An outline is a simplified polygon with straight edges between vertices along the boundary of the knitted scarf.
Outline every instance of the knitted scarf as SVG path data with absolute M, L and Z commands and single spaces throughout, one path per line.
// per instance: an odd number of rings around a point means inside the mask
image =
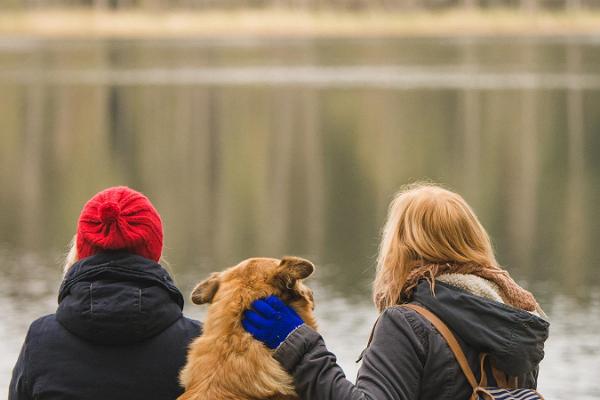
M 484 266 L 472 263 L 456 264 L 444 263 L 446 264 L 427 264 L 414 267 L 409 274 L 401 292 L 402 299 L 411 299 L 413 291 L 421 279 L 426 279 L 434 290 L 435 286 L 435 278 L 440 275 L 453 273 L 458 274 L 472 274 L 488 280 L 498 285 L 501 291 L 500 294 L 504 302 L 518 308 L 528 311 L 534 311 L 538 309 L 538 305 L 533 295 L 528 291 L 521 287 L 512 279 L 507 271 L 497 266 Z

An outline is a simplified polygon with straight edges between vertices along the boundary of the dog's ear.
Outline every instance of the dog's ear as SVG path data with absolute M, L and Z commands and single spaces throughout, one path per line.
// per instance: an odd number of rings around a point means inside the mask
M 191 297 L 192 302 L 196 304 L 200 304 L 211 303 L 219 287 L 220 281 L 220 273 L 214 272 L 206 279 L 202 281 L 196 285 L 192 292 Z
M 306 278 L 311 275 L 315 271 L 315 266 L 309 261 L 301 258 L 295 257 L 291 257 L 287 256 L 282 258 L 279 266 L 280 270 L 279 274 L 283 279 L 287 287 L 289 287 L 294 284 L 297 280 Z

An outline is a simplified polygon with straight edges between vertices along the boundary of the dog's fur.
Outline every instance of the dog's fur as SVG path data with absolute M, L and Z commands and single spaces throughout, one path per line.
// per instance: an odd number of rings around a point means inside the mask
M 247 333 L 241 325 L 242 313 L 250 307 L 254 300 L 275 294 L 296 310 L 306 324 L 316 329 L 312 291 L 300 281 L 314 272 L 314 265 L 306 260 L 294 257 L 284 257 L 283 259 L 259 258 L 248 259 L 220 273 L 214 273 L 196 286 L 192 293 L 192 301 L 196 304 L 210 303 L 202 334 L 190 346 L 187 362 L 179 377 L 186 390 L 178 400 L 270 400 L 297 399 L 292 378 L 272 356 L 273 351 Z

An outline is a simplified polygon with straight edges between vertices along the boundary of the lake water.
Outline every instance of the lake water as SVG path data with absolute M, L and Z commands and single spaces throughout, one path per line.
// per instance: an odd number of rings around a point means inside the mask
M 137 40 L 56 41 L 0 39 L 0 238 L 0 393 L 6 391 L 11 371 L 30 321 L 55 309 L 61 261 L 83 203 L 99 189 L 124 183 L 147 193 L 161 213 L 165 224 L 165 253 L 173 275 L 187 297 L 192 286 L 213 270 L 220 270 L 250 256 L 302 255 L 316 262 L 319 271 L 309 284 L 314 287 L 321 333 L 351 379 L 359 368 L 354 362 L 365 343 L 376 314 L 369 297 L 379 233 L 390 198 L 401 185 L 421 178 L 440 182 L 462 193 L 477 211 L 494 240 L 499 259 L 519 282 L 534 292 L 552 320 L 551 334 L 541 368 L 539 387 L 549 400 L 600 400 L 600 278 L 597 242 L 600 230 L 600 38 L 319 39 Z M 205 309 L 187 304 L 186 312 L 201 319 Z

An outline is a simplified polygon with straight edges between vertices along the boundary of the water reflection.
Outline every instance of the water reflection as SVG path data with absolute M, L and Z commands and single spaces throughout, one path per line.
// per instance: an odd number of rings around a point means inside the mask
M 555 322 L 541 383 L 550 399 L 567 399 L 560 386 L 573 387 L 561 371 L 567 360 L 572 371 L 591 371 L 599 366 L 600 343 L 592 338 L 600 310 L 594 291 L 600 285 L 594 239 L 600 233 L 597 206 L 600 194 L 599 130 L 600 82 L 600 44 L 581 40 L 366 40 L 342 41 L 324 39 L 256 42 L 234 41 L 211 45 L 201 41 L 81 42 L 30 42 L 0 47 L 0 172 L 0 244 L 0 260 L 5 278 L 0 284 L 0 301 L 7 316 L 0 324 L 0 349 L 5 356 L 0 367 L 0 387 L 4 387 L 28 323 L 42 313 L 53 312 L 60 275 L 60 255 L 72 235 L 81 206 L 93 193 L 109 185 L 128 184 L 150 195 L 165 219 L 166 256 L 177 280 L 187 293 L 198 279 L 248 256 L 298 254 L 314 260 L 320 267 L 315 281 L 318 315 L 326 338 L 352 377 L 356 368 L 352 362 L 364 343 L 375 315 L 369 300 L 373 260 L 388 201 L 402 183 L 425 178 L 442 182 L 466 195 L 493 236 L 500 259 L 518 279 L 534 290 Z M 577 400 L 597 398 L 600 388 L 592 378 L 581 381 Z M 203 309 L 193 307 L 187 311 L 202 318 Z

